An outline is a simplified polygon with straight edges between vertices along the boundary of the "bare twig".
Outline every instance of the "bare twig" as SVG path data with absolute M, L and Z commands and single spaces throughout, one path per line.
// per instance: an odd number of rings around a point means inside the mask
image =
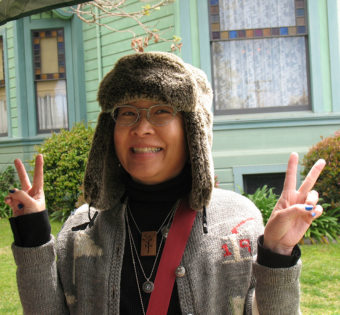
M 125 10 L 126 0 L 114 1 L 116 0 L 96 0 L 92 1 L 79 4 L 76 8 L 72 7 L 65 11 L 75 14 L 78 18 L 89 25 L 93 24 L 105 27 L 114 32 L 124 33 L 127 32 L 131 33 L 133 37 L 131 41 L 131 47 L 137 52 L 143 52 L 148 45 L 151 38 L 156 43 L 160 41 L 171 42 L 171 50 L 174 51 L 177 49 L 181 50 L 182 44 L 180 42 L 181 38 L 174 35 L 174 38 L 170 40 L 161 37 L 165 32 L 160 33 L 154 26 L 146 25 L 139 20 L 144 16 L 148 16 L 155 11 L 160 10 L 162 6 L 168 5 L 174 2 L 176 0 L 155 0 L 158 2 L 153 5 L 148 4 L 142 6 L 142 10 L 132 12 L 128 12 Z M 144 37 L 137 34 L 131 29 L 123 30 L 119 30 L 101 22 L 103 19 L 109 17 L 130 18 L 136 22 L 143 30 L 145 35 Z M 146 3 L 146 0 L 140 0 L 141 2 Z M 94 10 L 95 7 L 99 10 Z M 172 29 L 170 25 L 169 30 Z

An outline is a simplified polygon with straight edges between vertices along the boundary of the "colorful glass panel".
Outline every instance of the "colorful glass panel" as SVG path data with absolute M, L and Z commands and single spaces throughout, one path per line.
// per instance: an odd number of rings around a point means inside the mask
M 280 35 L 288 35 L 288 28 L 286 27 L 282 27 L 284 28 L 280 28 Z
M 212 35 L 213 39 L 220 39 L 220 33 L 218 32 L 212 32 Z
M 301 18 L 297 18 L 297 25 L 300 26 L 305 25 L 305 18 L 303 17 L 304 18 L 299 17 Z
M 304 8 L 304 1 L 302 0 L 297 0 L 295 3 L 295 7 L 298 8 Z
M 270 31 L 273 31 L 271 32 L 273 36 L 277 36 L 280 35 L 280 29 L 278 28 L 274 28 Z
M 289 27 L 288 30 L 288 34 L 291 35 L 296 35 L 297 34 L 296 27 Z
M 211 23 L 219 23 L 219 15 L 213 14 L 215 15 L 211 15 Z
M 212 30 L 213 32 L 217 32 L 220 31 L 220 27 L 219 23 L 213 23 L 212 25 L 211 23 Z
M 229 37 L 230 39 L 235 38 L 237 38 L 237 31 L 230 31 L 229 33 Z
M 263 30 L 261 29 L 256 29 L 255 32 L 255 37 L 262 37 L 263 35 Z
M 62 78 L 59 74 L 63 73 L 63 79 L 65 79 L 65 56 L 64 39 L 64 35 L 63 30 L 47 30 L 45 31 L 34 31 L 32 35 L 33 35 L 33 44 L 34 66 L 35 80 L 53 80 Z
M 219 14 L 219 7 L 217 6 L 213 6 L 209 9 L 211 9 L 211 14 Z
M 210 0 L 210 4 L 213 5 L 218 5 L 218 0 Z
M 247 30 L 246 32 L 246 36 L 247 38 L 251 38 L 254 37 L 254 30 Z
M 229 39 L 229 32 L 227 31 L 223 31 L 225 32 L 221 32 L 221 39 Z
M 246 33 L 245 30 L 239 30 L 238 33 L 238 38 L 242 38 L 246 37 Z
M 302 34 L 306 33 L 306 27 L 304 26 L 298 26 L 297 29 L 297 34 Z
M 271 29 L 267 28 L 268 29 L 264 29 L 263 32 L 263 36 L 270 36 L 271 34 Z
M 297 9 L 296 12 L 297 17 L 304 17 L 305 15 L 305 10 L 303 9 Z

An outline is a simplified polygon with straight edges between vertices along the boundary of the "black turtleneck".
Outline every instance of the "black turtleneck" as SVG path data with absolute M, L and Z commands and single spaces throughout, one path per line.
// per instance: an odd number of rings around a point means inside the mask
M 189 194 L 191 187 L 191 176 L 190 165 L 186 165 L 181 174 L 175 178 L 157 185 L 145 185 L 134 182 L 128 174 L 124 178 L 126 190 L 125 197 L 128 196 L 128 204 L 137 225 L 140 231 L 158 231 L 167 216 L 177 201 Z M 120 314 L 143 314 L 136 279 L 131 253 L 131 247 L 129 241 L 128 232 L 126 229 L 126 235 L 125 248 L 121 278 L 121 287 Z M 181 314 L 177 287 L 175 283 L 170 302 L 168 314 Z M 129 213 L 129 223 L 138 254 L 140 253 L 141 243 L 141 236 Z M 149 277 L 155 261 L 155 256 L 147 256 L 143 257 L 139 256 L 143 268 L 146 276 Z M 134 252 L 135 263 L 140 287 L 146 281 Z M 140 289 L 145 312 L 146 312 L 150 296 L 150 293 L 145 293 Z M 152 276 L 150 280 L 154 282 L 164 244 L 163 242 Z M 157 252 L 162 238 L 161 231 L 157 235 Z

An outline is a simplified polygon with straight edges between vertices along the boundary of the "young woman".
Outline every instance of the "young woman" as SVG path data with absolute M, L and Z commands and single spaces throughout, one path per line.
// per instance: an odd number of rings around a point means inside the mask
M 15 241 L 12 247 L 17 267 L 17 278 L 20 296 L 25 314 L 259 314 L 299 314 L 299 295 L 300 251 L 297 244 L 313 220 L 322 214 L 322 208 L 317 205 L 318 193 L 311 190 L 325 163 L 322 159 L 318 161 L 299 189 L 296 190 L 298 155 L 294 152 L 289 158 L 284 190 L 264 230 L 260 212 L 249 200 L 233 192 L 213 188 L 213 168 L 211 151 L 212 135 L 212 117 L 210 111 L 212 92 L 206 77 L 202 71 L 187 64 L 173 54 L 155 52 L 134 54 L 121 58 L 100 84 L 98 99 L 101 109 L 84 179 L 84 188 L 87 205 L 81 207 L 67 221 L 58 236 L 57 245 L 50 232 L 43 190 L 43 156 L 37 155 L 34 178 L 32 187 L 20 159 L 15 161 L 22 188 L 10 190 L 5 202 L 13 208 L 14 218 L 10 219 Z M 174 255 L 179 263 L 177 268 L 167 267 Z M 176 278 L 175 284 L 165 280 L 164 275 Z M 182 231 L 187 231 L 188 239 L 183 242 Z M 182 245 L 184 253 L 177 253 Z

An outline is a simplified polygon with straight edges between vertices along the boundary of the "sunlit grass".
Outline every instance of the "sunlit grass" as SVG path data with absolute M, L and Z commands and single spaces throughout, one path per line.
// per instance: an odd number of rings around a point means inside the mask
M 0 314 L 23 314 L 17 287 L 16 280 L 16 267 L 12 253 L 11 249 L 11 245 L 14 239 L 13 238 L 9 222 L 7 219 L 0 219 Z M 57 222 L 52 222 L 52 233 L 56 236 L 62 225 L 61 223 Z
M 303 267 L 300 279 L 302 295 L 301 302 L 301 310 L 303 314 L 318 314 L 322 315 L 331 314 L 340 314 L 340 243 L 326 245 L 320 244 L 308 246 L 308 245 L 301 246 Z
M 302 273 L 300 278 L 301 286 L 301 308 L 302 314 L 323 315 L 331 314 L 333 315 L 340 314 L 340 244 L 331 244 L 327 245 L 307 245 L 301 246 L 303 266 Z M 15 276 L 16 268 L 10 246 L 13 242 L 13 238 L 8 219 L 0 219 L 0 314 L 22 314 L 22 310 L 18 293 Z M 56 236 L 60 229 L 62 224 L 58 222 L 52 222 L 52 234 Z

